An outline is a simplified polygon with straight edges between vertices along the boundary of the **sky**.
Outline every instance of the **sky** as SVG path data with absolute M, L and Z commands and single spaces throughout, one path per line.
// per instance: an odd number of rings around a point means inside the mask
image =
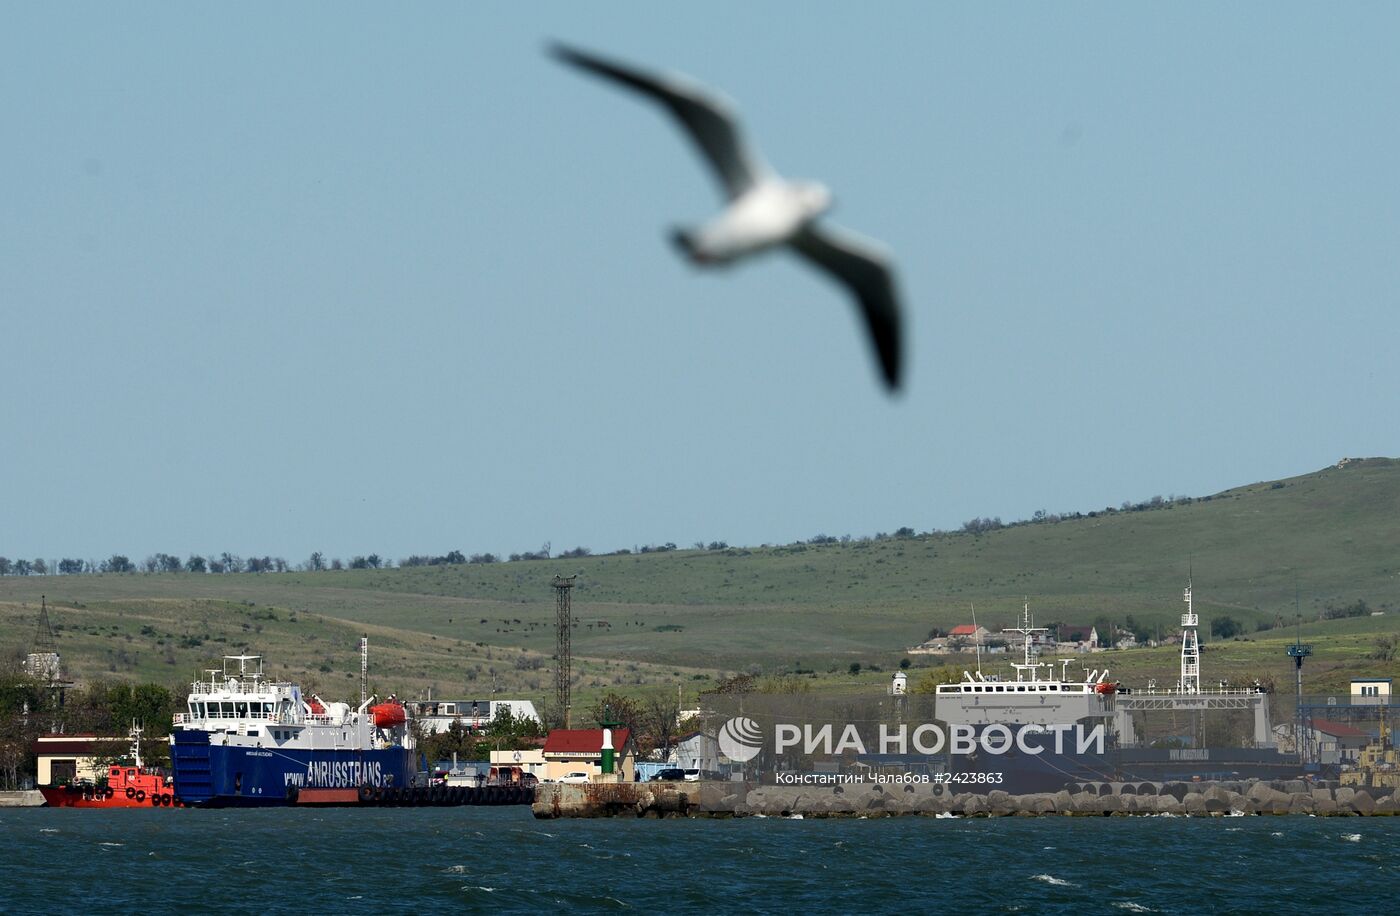
M 1195 495 L 1316 470 L 1345 457 L 1399 455 L 1400 119 L 1396 4 L 808 3 L 606 4 L 9 4 L 0 36 L 0 387 L 0 556 L 46 558 L 231 552 L 285 557 L 510 552 L 720 541 L 751 546 L 831 535 L 956 528 L 970 518 L 1095 509 L 1159 495 Z M 693 77 L 735 101 L 750 139 L 783 175 L 822 180 L 836 196 L 829 220 L 880 240 L 895 256 L 906 319 L 906 388 L 888 396 L 847 292 L 781 251 L 715 272 L 685 264 L 665 239 L 672 227 L 705 221 L 722 203 L 713 179 L 674 124 L 644 99 L 559 65 L 543 52 L 550 39 Z

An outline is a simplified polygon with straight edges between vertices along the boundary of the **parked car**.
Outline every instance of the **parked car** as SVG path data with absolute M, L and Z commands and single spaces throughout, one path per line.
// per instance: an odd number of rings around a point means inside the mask
M 695 782 L 701 780 L 701 770 L 693 768 L 688 768 L 683 771 L 683 780 L 689 782 Z
M 590 783 L 591 779 L 588 773 L 583 771 L 574 771 L 566 774 L 558 780 L 559 783 L 572 784 L 583 784 Z
M 665 768 L 660 770 L 652 777 L 652 781 L 682 781 L 685 777 L 685 771 L 679 768 Z

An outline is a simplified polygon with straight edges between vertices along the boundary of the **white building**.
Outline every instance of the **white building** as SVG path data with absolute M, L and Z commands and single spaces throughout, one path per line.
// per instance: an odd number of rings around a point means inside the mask
M 1392 678 L 1352 678 L 1351 683 L 1351 704 L 1356 705 L 1389 705 L 1391 701 L 1391 694 Z
M 495 767 L 502 767 L 519 766 L 526 773 L 533 774 L 541 779 L 545 778 L 547 765 L 542 748 L 515 750 L 494 750 L 489 753 L 490 764 Z
M 672 751 L 669 762 L 673 765 L 682 769 L 694 769 L 706 773 L 715 773 L 720 771 L 720 751 L 716 738 L 700 732 L 694 732 L 680 739 Z
M 443 733 L 455 722 L 460 722 L 463 726 L 474 730 L 484 728 L 503 710 L 508 710 L 514 717 L 528 719 L 538 723 L 542 722 L 531 700 L 420 700 L 405 702 L 415 721 L 420 722 L 426 733 Z

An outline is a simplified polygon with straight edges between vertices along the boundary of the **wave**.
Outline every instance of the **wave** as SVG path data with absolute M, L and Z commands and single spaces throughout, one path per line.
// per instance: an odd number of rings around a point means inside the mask
M 1066 886 L 1070 887 L 1075 886 L 1072 882 L 1052 876 L 1044 873 L 1031 876 L 1033 880 L 1037 880 L 1053 886 Z

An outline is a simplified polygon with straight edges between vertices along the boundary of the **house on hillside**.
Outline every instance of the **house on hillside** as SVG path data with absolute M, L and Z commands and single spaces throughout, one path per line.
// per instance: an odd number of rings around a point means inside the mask
M 1056 636 L 1057 642 L 1062 651 L 1076 651 L 1081 652 L 1098 651 L 1100 642 L 1100 635 L 1094 625 L 1075 625 L 1062 623 L 1058 625 Z
M 964 624 L 953 627 L 949 632 L 947 643 L 950 651 L 975 651 L 980 644 L 985 649 L 990 633 L 986 628 L 971 624 Z

